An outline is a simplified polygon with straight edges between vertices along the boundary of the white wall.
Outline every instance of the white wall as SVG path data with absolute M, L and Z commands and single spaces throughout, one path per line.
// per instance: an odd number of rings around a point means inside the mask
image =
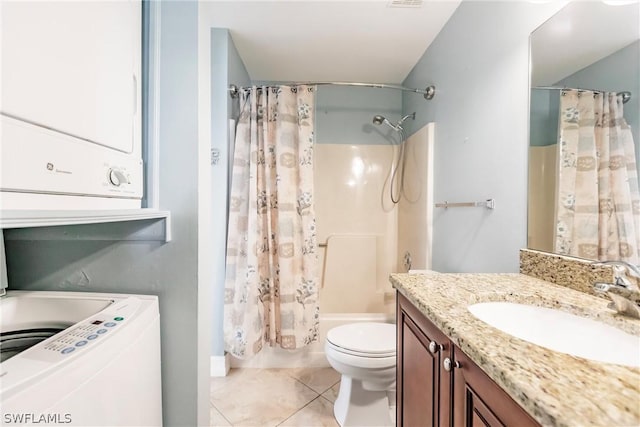
M 415 94 L 403 94 L 403 113 L 417 112 L 416 122 L 407 124 L 411 133 L 430 121 L 436 122 L 434 193 L 435 202 L 446 201 L 455 202 L 478 201 L 493 197 L 496 201 L 496 209 L 491 211 L 481 208 L 434 209 L 433 269 L 448 272 L 518 272 L 518 250 L 526 245 L 527 167 L 529 76 L 529 34 L 560 8 L 562 3 L 538 4 L 526 2 L 500 2 L 468 1 L 462 3 L 406 79 L 404 85 L 414 87 L 436 86 L 436 96 L 431 102 Z

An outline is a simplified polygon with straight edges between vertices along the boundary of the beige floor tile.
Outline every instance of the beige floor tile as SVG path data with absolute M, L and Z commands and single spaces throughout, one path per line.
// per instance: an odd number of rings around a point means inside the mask
M 322 397 L 318 397 L 309 404 L 297 412 L 279 426 L 286 427 L 340 427 L 333 416 L 333 404 L 324 398 Z
M 234 383 L 242 381 L 245 377 L 254 375 L 260 370 L 256 369 L 231 369 L 227 375 L 223 377 L 212 377 L 210 380 L 210 389 L 211 393 L 220 389 L 230 388 Z
M 340 382 L 338 381 L 337 383 L 332 386 L 332 387 L 322 394 L 322 396 L 331 402 L 335 402 L 338 396 L 340 386 Z
M 328 368 L 307 368 L 287 369 L 286 371 L 293 377 L 297 379 L 318 393 L 323 393 L 340 380 L 340 374 L 329 366 Z
M 231 371 L 227 377 L 211 379 L 211 402 L 233 426 L 275 426 L 288 418 L 319 395 L 281 370 L 257 369 L 239 369 Z
M 226 427 L 231 426 L 231 425 L 216 408 L 212 405 L 210 409 L 210 427 Z

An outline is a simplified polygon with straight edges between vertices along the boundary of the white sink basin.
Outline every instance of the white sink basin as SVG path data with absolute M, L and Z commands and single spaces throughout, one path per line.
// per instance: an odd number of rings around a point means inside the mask
M 504 302 L 489 302 L 470 305 L 468 309 L 475 317 L 500 330 L 515 337 L 552 350 L 591 360 L 627 366 L 640 367 L 640 337 L 630 334 L 601 322 L 578 316 L 558 310 L 535 306 Z

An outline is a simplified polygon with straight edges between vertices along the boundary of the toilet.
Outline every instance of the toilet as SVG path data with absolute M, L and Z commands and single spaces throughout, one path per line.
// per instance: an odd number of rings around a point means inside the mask
M 341 374 L 340 391 L 334 405 L 334 415 L 340 426 L 392 426 L 393 422 L 390 413 L 390 404 L 395 406 L 395 401 L 389 402 L 388 393 L 395 392 L 396 370 L 396 325 L 385 323 L 364 322 L 338 326 L 328 331 L 325 344 L 325 354 L 331 366 Z

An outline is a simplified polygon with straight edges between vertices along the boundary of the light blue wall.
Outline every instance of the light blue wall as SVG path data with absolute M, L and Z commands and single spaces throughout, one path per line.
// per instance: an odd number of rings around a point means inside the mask
M 629 91 L 633 94 L 631 100 L 624 105 L 624 117 L 631 127 L 636 147 L 640 145 L 640 96 L 634 95 L 640 92 L 640 40 L 630 45 L 571 75 L 553 84 L 552 86 L 581 88 L 611 91 Z M 538 90 L 531 91 L 531 118 L 530 129 L 531 137 L 530 146 L 541 146 L 553 144 L 557 141 L 560 90 Z
M 382 115 L 395 124 L 402 116 L 402 93 L 396 90 L 359 87 L 319 85 L 316 94 L 316 121 L 315 128 L 317 144 L 361 144 L 384 145 L 396 140 L 396 132 L 386 126 L 377 126 L 372 124 L 373 115 Z M 258 86 L 284 84 L 284 82 L 272 81 L 255 81 L 251 83 Z
M 211 93 L 212 111 L 211 124 L 212 148 L 217 149 L 220 155 L 218 164 L 212 167 L 212 187 L 213 241 L 214 249 L 212 262 L 214 270 L 214 282 L 212 296 L 213 313 L 211 355 L 222 356 L 224 352 L 223 326 L 225 264 L 227 221 L 229 163 L 232 147 L 229 147 L 229 119 L 236 119 L 238 114 L 238 102 L 230 98 L 227 90 L 230 84 L 234 84 L 238 86 L 246 86 L 250 84 L 249 76 L 227 29 L 211 29 Z
M 404 82 L 405 86 L 424 88 L 432 84 L 436 86 L 436 97 L 429 102 L 419 95 L 408 93 L 403 95 L 403 113 L 417 112 L 417 121 L 409 124 L 411 133 L 428 122 L 436 122 L 434 186 L 434 201 L 478 201 L 493 197 L 497 203 L 494 211 L 478 208 L 434 209 L 433 269 L 445 272 L 518 272 L 518 250 L 526 246 L 527 166 L 529 83 L 529 35 L 550 13 L 547 7 L 527 2 L 467 2 L 461 4 Z
M 537 89 L 531 91 L 530 124 L 530 146 L 547 146 L 557 143 L 558 131 L 559 109 L 559 99 L 560 91 L 556 90 L 543 90 Z
M 383 115 L 393 123 L 401 118 L 402 98 L 401 92 L 396 90 L 356 87 L 328 86 L 319 86 L 316 98 L 316 144 L 367 144 L 380 145 L 389 144 L 390 139 L 396 137 L 395 131 L 386 126 L 377 126 L 372 124 L 372 118 L 376 115 Z
M 153 294 L 159 296 L 161 321 L 163 417 L 164 426 L 198 426 L 198 411 L 208 414 L 208 373 L 203 360 L 198 341 L 198 331 L 209 331 L 210 325 L 205 322 L 198 323 L 198 299 L 203 290 L 198 288 L 197 266 L 198 252 L 198 98 L 197 50 L 198 6 L 195 1 L 161 2 L 160 103 L 160 209 L 171 211 L 173 240 L 166 244 L 155 242 L 114 242 L 109 239 L 110 227 L 118 228 L 117 224 L 96 225 L 106 237 L 102 240 L 81 240 L 80 226 L 62 227 L 69 239 L 62 241 L 40 240 L 12 240 L 13 229 L 5 232 L 10 289 L 78 291 Z
M 607 91 L 629 91 L 633 94 L 631 100 L 624 104 L 624 117 L 631 127 L 636 147 L 640 145 L 640 41 L 636 41 L 628 46 L 573 74 L 558 82 L 553 86 L 562 86 L 582 88 L 590 88 Z

